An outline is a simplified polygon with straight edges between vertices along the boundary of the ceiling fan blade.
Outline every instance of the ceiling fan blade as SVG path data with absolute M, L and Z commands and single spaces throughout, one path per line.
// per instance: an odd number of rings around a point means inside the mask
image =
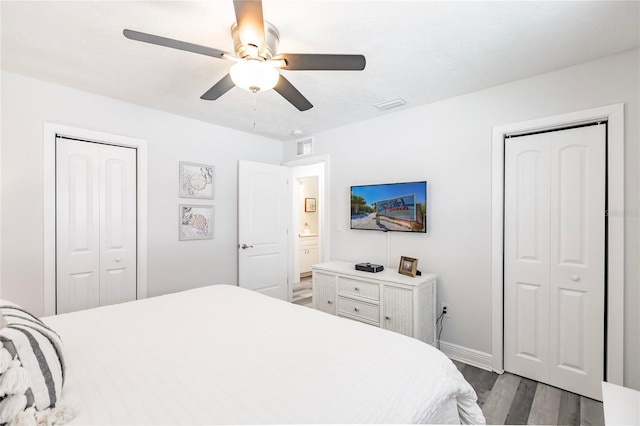
M 274 90 L 282 96 L 300 111 L 305 111 L 313 107 L 313 106 L 291 83 L 282 75 L 280 75 L 278 82 L 274 88 Z
M 279 54 L 276 59 L 284 59 L 287 64 L 280 69 L 291 70 L 327 70 L 360 71 L 364 69 L 367 61 L 363 55 L 350 55 L 328 54 Z
M 262 0 L 233 0 L 240 41 L 246 46 L 254 46 L 260 51 L 264 45 L 264 23 L 262 7 Z
M 217 99 L 228 91 L 235 86 L 231 78 L 230 74 L 228 74 L 219 81 L 206 92 L 200 98 L 204 100 L 215 100 Z
M 231 56 L 230 54 L 217 49 L 168 38 L 145 33 L 127 29 L 123 29 L 123 33 L 126 38 L 134 40 L 176 49 L 200 54 L 213 57 L 221 58 L 225 55 Z

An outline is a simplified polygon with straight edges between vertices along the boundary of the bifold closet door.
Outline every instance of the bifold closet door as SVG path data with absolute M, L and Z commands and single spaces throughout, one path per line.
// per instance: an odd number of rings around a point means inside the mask
M 56 142 L 56 302 L 58 314 L 136 299 L 137 265 L 136 248 L 136 150 L 132 149 L 63 138 L 58 138 Z
M 504 278 L 505 328 L 504 332 L 505 370 L 592 398 L 601 400 L 601 383 L 603 376 L 604 336 L 605 246 L 606 146 L 606 125 L 594 125 L 571 129 L 510 138 L 505 142 L 505 229 Z

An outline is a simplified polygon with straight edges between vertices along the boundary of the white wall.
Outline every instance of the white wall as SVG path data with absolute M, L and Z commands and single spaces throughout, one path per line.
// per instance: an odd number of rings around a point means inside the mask
M 144 139 L 148 142 L 148 295 L 153 296 L 216 283 L 237 284 L 237 211 L 237 159 L 280 164 L 282 152 L 281 142 L 106 98 L 10 73 L 3 72 L 1 100 L 2 119 L 1 192 L 1 266 L 2 297 L 15 301 L 38 315 L 43 313 L 43 183 L 42 165 L 43 121 Z M 178 241 L 178 204 L 183 203 L 208 203 L 202 200 L 178 198 L 178 161 L 188 161 L 215 165 L 214 240 Z
M 305 198 L 312 198 L 316 200 L 316 204 L 317 206 L 318 194 L 318 176 L 311 176 L 309 177 L 304 177 L 299 179 L 302 187 L 299 206 L 300 210 L 300 233 L 305 229 L 305 223 L 311 234 L 318 234 L 318 217 L 319 213 L 317 210 L 314 212 L 305 212 Z
M 640 203 L 639 166 L 639 52 L 635 50 L 596 61 L 423 106 L 383 115 L 379 118 L 315 134 L 315 153 L 331 155 L 330 186 L 331 201 L 330 222 L 331 258 L 387 264 L 387 238 L 389 238 L 390 268 L 397 268 L 400 255 L 419 258 L 419 270 L 438 274 L 438 301 L 449 302 L 450 318 L 446 320 L 442 340 L 488 354 L 491 350 L 491 127 L 616 103 L 625 103 L 625 200 L 627 212 L 625 250 L 625 384 L 640 390 L 640 324 L 639 241 L 638 208 Z M 349 229 L 349 189 L 351 185 L 428 180 L 428 235 L 354 231 Z M 295 145 L 285 144 L 284 158 L 294 158 Z M 410 92 L 397 95 L 411 99 Z

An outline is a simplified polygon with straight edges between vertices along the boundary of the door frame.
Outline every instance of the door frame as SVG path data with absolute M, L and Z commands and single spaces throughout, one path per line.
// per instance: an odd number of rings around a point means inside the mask
M 44 239 L 44 316 L 56 315 L 56 137 L 61 136 L 117 146 L 132 148 L 136 149 L 137 175 L 137 274 L 136 299 L 146 298 L 147 294 L 147 140 L 68 126 L 55 123 L 44 122 L 43 127 L 43 195 L 44 217 L 43 229 Z
M 282 164 L 290 169 L 290 179 L 293 179 L 293 169 L 297 167 L 316 165 L 322 165 L 323 169 L 323 175 L 318 182 L 318 194 L 317 209 L 319 217 L 318 226 L 319 263 L 324 262 L 330 259 L 329 250 L 329 208 L 330 199 L 328 195 L 329 185 L 329 154 L 323 155 L 310 156 L 306 158 L 293 160 L 284 163 Z M 291 189 L 289 204 L 291 207 L 289 215 L 289 247 L 288 264 L 289 300 L 292 300 L 293 284 L 299 281 L 299 275 L 297 278 L 295 273 L 298 257 L 298 239 L 295 230 L 299 228 L 299 223 L 295 223 L 294 209 L 299 207 L 294 205 L 292 191 L 295 189 Z M 293 182 L 291 182 L 290 188 L 294 187 Z
M 504 373 L 504 266 L 503 262 L 504 248 L 504 145 L 507 140 L 506 136 L 548 130 L 603 120 L 607 121 L 607 209 L 609 219 L 606 226 L 607 238 L 607 292 L 605 296 L 607 321 L 605 333 L 607 337 L 605 349 L 606 358 L 605 373 L 608 382 L 623 386 L 624 374 L 624 180 L 624 104 L 620 103 L 569 113 L 493 127 L 492 144 L 492 354 L 492 369 L 500 373 Z

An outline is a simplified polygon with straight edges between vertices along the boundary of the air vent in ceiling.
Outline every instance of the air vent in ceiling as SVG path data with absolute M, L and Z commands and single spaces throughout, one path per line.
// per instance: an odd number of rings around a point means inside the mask
M 379 104 L 374 104 L 375 107 L 381 110 L 387 110 L 399 107 L 404 105 L 408 102 L 405 99 L 401 98 L 397 98 L 392 100 L 378 103 Z
M 296 156 L 301 156 L 306 155 L 313 154 L 313 141 L 314 141 L 313 137 L 307 137 L 307 138 L 296 140 Z

